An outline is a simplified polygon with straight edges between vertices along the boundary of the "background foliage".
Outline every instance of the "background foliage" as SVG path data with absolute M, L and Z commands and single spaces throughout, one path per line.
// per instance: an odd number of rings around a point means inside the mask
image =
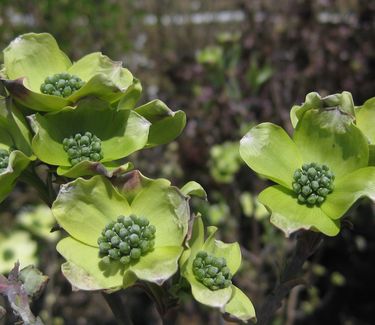
M 172 144 L 133 155 L 131 159 L 146 176 L 170 178 L 177 186 L 191 180 L 199 181 L 209 193 L 209 203 L 193 202 L 208 223 L 218 225 L 224 241 L 239 240 L 243 250 L 244 262 L 236 280 L 256 304 L 260 305 L 277 280 L 281 268 L 291 249 L 293 241 L 284 239 L 282 233 L 269 224 L 267 213 L 256 201 L 256 194 L 267 185 L 242 164 L 236 149 L 239 140 L 251 125 L 265 121 L 277 123 L 290 130 L 289 111 L 292 105 L 301 103 L 308 92 L 317 90 L 322 96 L 346 90 L 352 93 L 357 106 L 373 95 L 375 87 L 374 1 L 346 0 L 291 1 L 253 0 L 212 1 L 130 0 L 39 1 L 1 0 L 0 5 L 0 48 L 4 48 L 16 35 L 27 32 L 49 32 L 54 35 L 65 52 L 76 59 L 89 52 L 100 51 L 117 60 L 121 60 L 143 83 L 144 93 L 142 102 L 159 97 L 174 110 L 184 109 L 189 122 L 182 136 Z M 274 321 L 274 324 L 371 324 L 374 318 L 374 299 L 373 262 L 375 258 L 375 223 L 373 207 L 364 201 L 360 206 L 352 210 L 337 238 L 328 238 L 306 266 L 307 287 L 299 286 L 293 290 Z M 56 235 L 47 233 L 51 224 L 49 212 L 38 206 L 37 194 L 20 183 L 9 198 L 0 205 L 0 246 L 5 247 L 10 240 L 26 246 L 25 260 L 36 259 L 41 270 L 51 278 L 44 294 L 32 308 L 49 324 L 114 324 L 111 314 L 100 295 L 72 291 L 58 269 L 62 261 L 55 250 Z M 220 313 L 201 307 L 186 296 L 184 307 L 178 310 L 176 324 L 221 324 Z M 137 324 L 157 323 L 157 315 L 153 305 L 136 289 L 130 289 L 127 302 Z M 0 248 L 0 266 L 9 262 L 9 252 Z M 0 324 L 14 324 L 9 314 Z M 30 231 L 31 237 L 25 235 L 24 230 Z

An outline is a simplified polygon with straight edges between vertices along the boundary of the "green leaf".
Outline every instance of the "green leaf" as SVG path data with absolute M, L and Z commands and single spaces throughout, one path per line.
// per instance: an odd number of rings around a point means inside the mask
M 52 212 L 58 222 L 71 236 L 80 241 L 89 245 L 97 247 L 97 240 L 105 226 L 110 222 L 117 219 L 121 215 L 129 215 L 131 212 L 130 207 L 126 199 L 120 194 L 116 190 L 107 179 L 99 176 L 95 176 L 90 179 L 86 180 L 79 178 L 72 182 L 62 185 L 59 193 L 52 207 Z
M 122 158 L 142 148 L 146 145 L 150 124 L 148 121 L 133 111 L 118 111 L 110 107 L 108 103 L 94 98 L 89 98 L 81 101 L 76 108 L 68 107 L 58 112 L 49 113 L 44 115 L 37 114 L 32 116 L 31 120 L 35 134 L 32 143 L 33 150 L 40 160 L 52 165 L 65 166 L 71 165 L 68 160 L 68 156 L 63 147 L 63 139 L 79 133 L 83 133 L 89 131 L 101 139 L 103 156 L 102 162 L 106 162 Z
M 9 79 L 25 78 L 24 82 L 26 87 L 35 92 L 40 93 L 40 86 L 46 77 L 58 73 L 66 71 L 70 67 L 71 63 L 68 57 L 60 50 L 56 41 L 50 34 L 46 33 L 37 34 L 33 33 L 28 33 L 20 36 L 13 40 L 8 47 L 4 49 L 4 63 L 6 73 Z
M 296 169 L 301 167 L 302 163 L 302 159 L 298 149 L 284 130 L 280 127 L 271 123 L 263 123 L 254 127 L 241 139 L 240 146 L 240 154 L 242 158 L 251 169 L 260 174 L 286 187 L 291 189 L 292 185 L 293 175 Z
M 180 135 L 185 126 L 186 122 L 186 114 L 182 111 L 178 111 L 174 112 L 167 107 L 166 104 L 159 100 L 154 100 L 150 102 L 135 109 L 136 112 L 144 117 L 152 123 L 148 140 L 148 147 L 151 147 L 163 144 L 168 143 L 173 140 Z
M 188 222 L 190 218 L 190 212 L 186 197 L 182 195 L 180 191 L 177 188 L 171 187 L 164 182 L 164 180 L 155 180 L 155 181 L 148 183 L 137 195 L 131 203 L 132 212 L 139 216 L 144 216 L 156 227 L 155 242 L 155 247 L 168 246 L 181 246 L 184 239 L 187 233 L 188 227 Z
M 339 222 L 333 220 L 317 206 L 309 207 L 303 204 L 299 204 L 293 192 L 281 186 L 277 185 L 266 188 L 259 194 L 259 201 L 266 206 L 271 213 L 271 223 L 272 223 L 283 231 L 287 237 L 292 233 L 300 229 L 317 230 L 329 236 L 336 236 L 340 229 Z
M 203 187 L 198 183 L 194 181 L 191 181 L 187 183 L 181 188 L 182 195 L 183 194 L 186 196 L 195 196 L 202 199 L 207 200 L 207 194 Z
M 161 285 L 168 279 L 177 271 L 178 267 L 178 260 L 182 252 L 183 248 L 178 246 L 165 246 L 163 247 L 155 247 L 155 249 L 144 256 L 141 257 L 138 262 L 130 266 L 129 271 L 133 272 L 139 279 L 155 283 Z
M 322 204 L 321 208 L 330 218 L 335 219 L 342 217 L 349 208 L 359 199 L 364 197 L 368 197 L 375 201 L 375 167 L 365 167 L 343 176 L 335 181 L 334 186 L 335 186 L 333 192 L 327 196 L 326 201 Z
M 56 250 L 69 262 L 61 267 L 64 275 L 73 286 L 79 289 L 88 290 L 111 289 L 121 288 L 123 284 L 124 267 L 118 262 L 114 262 L 106 265 L 100 260 L 98 248 L 87 245 L 70 237 L 68 237 L 61 240 L 57 245 Z
M 375 120 L 375 97 L 373 97 L 365 102 L 363 105 L 356 110 L 356 124 L 358 127 L 365 135 L 368 139 L 371 144 L 375 144 L 375 130 L 373 126 L 374 126 Z
M 294 135 L 294 140 L 300 150 L 305 163 L 315 162 L 321 164 L 326 164 L 333 172 L 337 178 L 350 172 L 368 165 L 368 147 L 367 140 L 359 129 L 353 123 L 347 124 L 341 120 L 342 113 L 336 110 L 327 111 L 323 114 L 316 110 L 310 110 L 305 113 L 296 128 Z M 336 124 L 342 122 L 341 127 Z
M 23 170 L 25 170 L 31 161 L 36 158 L 32 156 L 28 157 L 19 150 L 16 150 L 11 152 L 9 156 L 9 162 L 8 166 L 0 175 L 0 202 L 2 202 L 5 198 L 12 190 L 15 185 L 17 178 L 19 177 Z
M 228 313 L 232 317 L 238 320 L 245 322 L 251 320 L 256 323 L 256 315 L 254 307 L 250 299 L 238 288 L 232 285 L 232 296 L 229 302 L 225 306 L 223 312 Z

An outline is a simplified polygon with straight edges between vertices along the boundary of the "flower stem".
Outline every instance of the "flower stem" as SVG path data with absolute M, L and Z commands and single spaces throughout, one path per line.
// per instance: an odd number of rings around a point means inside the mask
M 294 253 L 285 268 L 278 283 L 273 291 L 266 299 L 260 309 L 257 325 L 269 325 L 274 315 L 281 305 L 282 301 L 295 286 L 305 283 L 300 276 L 304 262 L 318 249 L 323 240 L 322 234 L 310 231 L 303 231 L 298 234 L 297 241 Z
M 126 306 L 123 301 L 121 291 L 119 291 L 109 294 L 103 293 L 103 296 L 107 303 L 111 309 L 115 317 L 118 324 L 121 325 L 132 325 L 133 323 L 126 307 Z

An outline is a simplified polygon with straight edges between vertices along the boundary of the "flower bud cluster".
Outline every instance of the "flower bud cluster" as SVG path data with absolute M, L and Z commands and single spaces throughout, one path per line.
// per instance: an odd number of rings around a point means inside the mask
M 294 178 L 292 185 L 294 191 L 297 195 L 298 202 L 303 204 L 312 205 L 318 205 L 324 202 L 327 195 L 332 192 L 333 188 L 333 184 L 335 177 L 334 175 L 326 165 L 322 165 L 315 163 L 308 164 L 304 164 L 301 169 L 297 169 L 294 174 L 293 178 Z
M 78 133 L 68 138 L 64 138 L 63 143 L 64 150 L 67 152 L 70 162 L 73 166 L 82 161 L 88 160 L 89 161 L 100 161 L 103 157 L 101 149 L 101 140 L 96 136 L 89 132 L 85 132 L 83 135 Z
M 155 226 L 149 224 L 149 220 L 144 217 L 138 217 L 133 214 L 128 217 L 121 216 L 117 218 L 117 222 L 112 222 L 108 224 L 102 232 L 100 237 L 98 238 L 99 254 L 103 262 L 108 263 L 112 261 L 117 260 L 126 265 L 139 260 L 141 256 L 146 254 L 153 249 L 155 242 L 155 234 L 156 230 Z
M 78 77 L 74 75 L 70 75 L 69 73 L 61 73 L 51 76 L 47 77 L 41 85 L 40 89 L 42 93 L 62 97 L 68 97 L 73 93 L 78 90 L 84 85 L 84 81 L 83 81 Z
M 211 290 L 216 290 L 226 288 L 232 284 L 231 280 L 232 276 L 226 262 L 225 258 L 220 258 L 210 255 L 204 251 L 200 251 L 196 256 L 193 262 L 193 272 L 197 280 L 203 284 Z
M 9 153 L 8 151 L 4 149 L 0 149 L 0 172 L 2 172 L 8 167 L 9 161 Z

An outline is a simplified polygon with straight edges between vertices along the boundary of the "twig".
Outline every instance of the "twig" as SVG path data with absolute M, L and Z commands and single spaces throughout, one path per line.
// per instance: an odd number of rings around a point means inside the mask
M 276 312 L 280 307 L 283 299 L 287 296 L 291 289 L 300 284 L 304 283 L 303 279 L 300 276 L 304 262 L 316 251 L 322 242 L 322 234 L 308 231 L 303 231 L 298 236 L 295 250 L 289 262 L 286 266 L 281 276 L 280 281 L 270 295 L 266 299 L 258 315 L 258 325 L 268 325 Z
M 123 301 L 121 291 L 119 291 L 109 294 L 103 293 L 103 296 L 107 303 L 111 309 L 115 317 L 118 324 L 121 325 L 132 325 L 133 323 L 125 305 Z

